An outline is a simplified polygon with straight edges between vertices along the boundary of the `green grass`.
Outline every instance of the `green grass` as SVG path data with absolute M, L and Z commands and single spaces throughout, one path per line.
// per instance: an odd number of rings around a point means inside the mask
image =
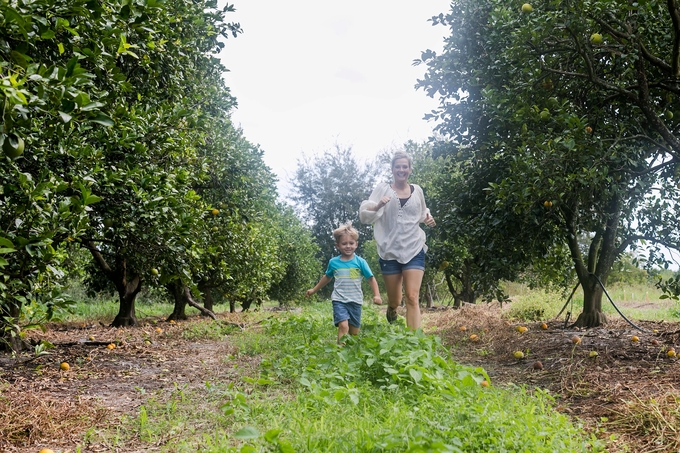
M 680 319 L 680 306 L 670 306 L 659 298 L 663 293 L 651 284 L 647 285 L 614 284 L 606 289 L 613 301 L 626 317 L 632 320 L 646 320 L 655 321 Z M 552 293 L 536 289 L 532 290 L 525 286 L 516 284 L 511 284 L 506 287 L 513 300 L 508 309 L 507 314 L 510 318 L 528 321 L 536 321 L 550 319 L 556 316 L 567 301 L 568 294 Z M 578 289 L 562 316 L 568 311 L 572 312 L 572 320 L 576 318 L 583 308 L 583 291 Z M 602 304 L 603 312 L 609 316 L 618 318 L 619 314 L 604 294 Z
M 522 388 L 484 388 L 478 384 L 488 377 L 483 369 L 466 367 L 451 361 L 437 337 L 407 331 L 403 325 L 386 325 L 372 306 L 365 306 L 362 332 L 358 338 L 347 338 L 345 346 L 335 344 L 335 330 L 332 325 L 330 305 L 326 303 L 305 308 L 301 314 L 282 314 L 269 320 L 264 331 L 234 331 L 229 338 L 238 345 L 243 358 L 257 356 L 260 360 L 259 368 L 235 382 L 211 382 L 200 388 L 177 388 L 170 394 L 153 394 L 139 410 L 137 417 L 124 423 L 125 436 L 148 446 L 162 445 L 161 451 L 184 452 L 446 452 L 494 451 L 533 452 L 574 452 L 601 451 L 598 442 L 589 438 L 566 417 L 553 410 L 553 400 L 549 394 L 539 391 L 531 393 Z M 226 366 L 239 357 L 225 357 Z M 127 441 L 117 436 L 117 443 Z

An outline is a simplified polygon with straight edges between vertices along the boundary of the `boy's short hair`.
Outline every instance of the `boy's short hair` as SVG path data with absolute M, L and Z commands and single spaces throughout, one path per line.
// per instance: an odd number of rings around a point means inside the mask
M 342 236 L 347 235 L 351 237 L 356 241 L 359 237 L 358 231 L 353 227 L 351 222 L 347 222 L 343 224 L 338 228 L 333 231 L 333 235 L 337 244 L 338 240 L 339 241 Z

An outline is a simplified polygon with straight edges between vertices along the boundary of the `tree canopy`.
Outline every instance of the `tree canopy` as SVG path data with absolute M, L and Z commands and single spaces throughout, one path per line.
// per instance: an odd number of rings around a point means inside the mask
M 363 225 L 359 220 L 359 206 L 362 201 L 368 199 L 375 183 L 376 169 L 372 162 L 361 163 L 353 153 L 350 147 L 337 146 L 328 152 L 298 161 L 295 177 L 292 181 L 293 190 L 291 198 L 297 206 L 302 219 L 309 224 L 313 235 L 320 249 L 319 260 L 326 263 L 336 252 L 332 231 L 349 220 L 360 234 L 358 254 L 362 253 L 364 243 L 372 239 L 372 231 L 370 225 Z
M 485 244 L 486 256 L 498 256 L 523 269 L 551 253 L 559 257 L 559 248 L 567 248 L 574 270 L 585 292 L 584 310 L 576 324 L 590 327 L 606 321 L 601 311 L 602 288 L 618 256 L 645 243 L 649 246 L 646 262 L 650 265 L 666 264 L 661 247 L 677 248 L 680 244 L 678 218 L 680 145 L 677 112 L 680 92 L 680 18 L 677 2 L 571 1 L 535 3 L 531 12 L 523 12 L 518 4 L 504 0 L 456 0 L 448 13 L 434 17 L 432 22 L 450 27 L 451 33 L 441 54 L 426 50 L 418 62 L 426 64 L 429 70 L 417 86 L 440 99 L 440 106 L 428 117 L 439 121 L 436 131 L 445 138 L 438 145 L 439 151 L 455 157 L 462 170 L 455 201 L 463 219 L 469 221 L 478 242 Z M 579 246 L 578 237 L 588 237 L 589 247 L 585 254 Z
M 91 280 L 115 287 L 121 305 L 113 326 L 136 324 L 134 300 L 144 284 L 180 290 L 179 294 L 210 297 L 211 288 L 233 303 L 244 304 L 264 299 L 271 285 L 286 277 L 276 230 L 293 222 L 276 223 L 286 210 L 276 204 L 275 177 L 262 160 L 262 150 L 251 144 L 231 122 L 230 114 L 236 103 L 221 76 L 226 70 L 217 55 L 228 40 L 241 32 L 239 25 L 226 20 L 234 6 L 218 8 L 216 0 L 129 1 L 41 0 L 30 2 L 4 2 L 0 4 L 0 67 L 2 118 L 0 131 L 0 311 L 12 348 L 21 346 L 16 340 L 23 306 L 29 303 L 55 303 L 60 286 L 68 277 L 62 264 L 72 247 L 84 247 L 92 255 Z

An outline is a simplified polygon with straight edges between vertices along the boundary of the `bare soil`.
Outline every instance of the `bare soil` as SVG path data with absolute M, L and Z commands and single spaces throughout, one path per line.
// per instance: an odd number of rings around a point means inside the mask
M 92 443 L 83 440 L 87 437 L 99 439 L 103 436 L 87 436 L 90 432 L 115 427 L 124 416 L 137 416 L 137 409 L 149 396 L 172 392 L 176 388 L 204 387 L 206 382 L 231 382 L 258 365 L 257 359 L 235 356 L 236 348 L 227 340 L 187 340 L 182 333 L 199 324 L 213 321 L 196 315 L 187 322 L 169 323 L 156 319 L 148 319 L 143 327 L 115 329 L 99 324 L 48 324 L 46 332 L 32 331 L 30 338 L 33 342 L 47 340 L 55 345 L 50 354 L 37 358 L 0 356 L 0 452 L 36 452 L 45 447 L 65 453 L 76 451 L 76 446 L 86 444 L 81 452 L 146 452 L 158 449 L 129 443 L 124 446 Z M 233 323 L 248 328 L 248 314 L 220 316 L 220 321 Z M 62 361 L 70 365 L 68 372 L 60 369 Z M 114 344 L 115 348 L 109 349 L 108 344 Z M 225 366 L 227 360 L 231 366 Z
M 680 323 L 635 321 L 644 331 L 637 330 L 620 318 L 612 318 L 605 327 L 583 330 L 565 328 L 563 322 L 547 322 L 547 329 L 541 328 L 541 322 L 521 323 L 504 319 L 502 310 L 496 305 L 475 305 L 456 310 L 440 308 L 423 311 L 426 330 L 440 336 L 456 361 L 464 364 L 484 367 L 494 386 L 521 385 L 548 390 L 555 398 L 557 410 L 568 415 L 604 440 L 611 452 L 677 452 L 680 448 L 680 433 L 674 428 L 680 424 L 680 377 L 677 358 L 667 356 L 668 348 L 680 349 Z M 196 316 L 188 321 L 172 324 L 149 318 L 143 327 L 114 329 L 102 325 L 66 324 L 49 325 L 45 332 L 33 331 L 31 341 L 48 340 L 56 346 L 48 355 L 37 358 L 0 356 L 0 452 L 37 452 L 44 447 L 63 452 L 75 452 L 78 444 L 83 452 L 135 452 L 158 450 L 143 444 L 107 445 L 91 433 L 117 425 L 123 416 L 137 416 L 137 409 L 149 395 L 172 391 L 178 386 L 204 386 L 206 382 L 230 382 L 258 366 L 258 359 L 238 354 L 228 337 L 218 340 L 186 339 L 185 332 L 211 320 Z M 220 315 L 220 321 L 241 325 L 244 329 L 255 328 L 246 314 Z M 62 361 L 70 363 L 69 371 L 59 370 Z M 524 359 L 514 358 L 514 351 L 523 351 Z M 520 325 L 528 328 L 523 334 L 516 330 Z M 238 360 L 238 367 L 224 365 Z M 580 343 L 572 342 L 573 336 L 579 336 Z M 106 347 L 111 343 L 117 345 L 113 350 Z

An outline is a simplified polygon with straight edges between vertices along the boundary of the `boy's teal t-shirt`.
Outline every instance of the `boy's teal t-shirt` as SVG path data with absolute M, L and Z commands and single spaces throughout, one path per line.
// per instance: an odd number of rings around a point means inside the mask
M 350 302 L 361 304 L 363 303 L 363 294 L 361 284 L 363 278 L 367 279 L 374 276 L 367 263 L 367 261 L 355 254 L 351 260 L 343 261 L 340 256 L 332 257 L 328 264 L 328 267 L 325 273 L 328 277 L 335 279 L 331 300 L 345 303 Z

